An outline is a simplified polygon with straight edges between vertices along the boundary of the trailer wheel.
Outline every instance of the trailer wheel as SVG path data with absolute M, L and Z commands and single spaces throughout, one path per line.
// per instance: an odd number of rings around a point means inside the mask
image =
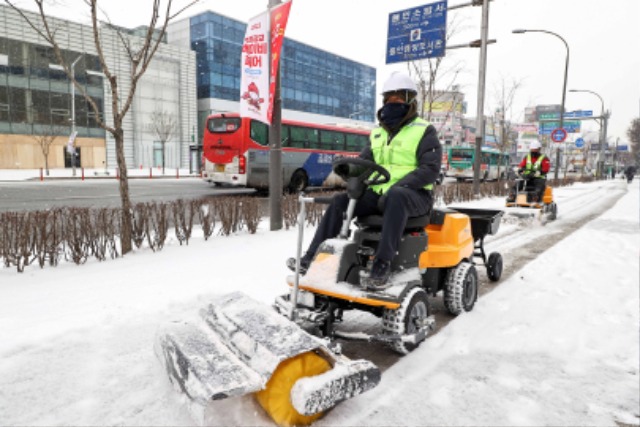
M 389 309 L 385 309 L 383 316 L 383 330 L 387 333 L 401 336 L 415 333 L 424 326 L 430 314 L 430 309 L 427 294 L 423 288 L 419 287 L 415 287 L 407 293 L 399 308 L 394 310 Z M 419 346 L 420 342 L 415 343 L 398 341 L 394 341 L 390 343 L 392 349 L 401 354 L 407 354 Z
M 462 262 L 455 267 L 449 270 L 446 281 L 444 291 L 444 302 L 447 309 L 452 315 L 458 315 L 463 312 L 472 310 L 478 295 L 478 278 L 475 266 L 468 262 Z
M 503 268 L 503 260 L 501 254 L 496 252 L 494 252 L 489 255 L 487 262 L 487 275 L 490 280 L 494 282 L 498 281 L 501 276 Z
M 255 393 L 257 401 L 278 426 L 299 426 L 308 425 L 320 418 L 324 412 L 306 416 L 299 413 L 293 406 L 290 395 L 292 388 L 298 379 L 319 375 L 331 369 L 329 362 L 314 352 L 306 352 L 281 362 L 276 369 L 267 383 L 264 389 Z
M 300 169 L 295 171 L 291 177 L 288 187 L 288 192 L 291 194 L 297 194 L 305 190 L 308 185 L 308 178 L 306 172 Z

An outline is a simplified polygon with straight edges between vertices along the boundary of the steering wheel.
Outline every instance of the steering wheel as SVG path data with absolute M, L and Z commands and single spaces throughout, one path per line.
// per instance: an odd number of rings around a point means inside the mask
M 350 178 L 354 177 L 349 173 L 355 169 L 357 181 L 368 186 L 383 184 L 389 182 L 390 178 L 390 175 L 386 168 L 372 161 L 363 159 L 358 157 L 341 157 L 333 160 L 333 171 L 346 181 Z M 352 168 L 351 165 L 356 166 L 356 168 Z

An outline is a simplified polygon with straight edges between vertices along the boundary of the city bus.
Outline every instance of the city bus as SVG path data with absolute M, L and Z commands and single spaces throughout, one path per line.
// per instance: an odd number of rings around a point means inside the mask
M 202 179 L 217 185 L 225 184 L 263 190 L 267 190 L 269 186 L 269 159 L 268 126 L 260 121 L 240 116 L 236 113 L 216 113 L 208 116 L 204 130 L 202 164 Z M 338 187 L 344 185 L 343 181 L 332 172 L 332 163 L 335 156 L 357 156 L 367 143 L 370 129 L 343 126 L 308 123 L 283 119 L 281 128 L 283 189 L 295 194 L 309 187 Z
M 481 181 L 504 179 L 507 175 L 510 163 L 510 157 L 508 153 L 502 153 L 496 149 L 483 147 L 481 151 L 480 177 Z M 474 179 L 475 147 L 451 147 L 449 153 L 449 167 L 447 176 L 456 178 L 458 182 Z

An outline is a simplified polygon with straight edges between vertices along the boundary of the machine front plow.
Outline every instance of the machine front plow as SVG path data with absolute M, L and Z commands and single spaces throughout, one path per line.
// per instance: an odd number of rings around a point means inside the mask
M 309 334 L 294 323 L 267 306 L 239 292 L 217 297 L 200 310 L 200 316 L 196 321 L 172 323 L 161 332 L 156 343 L 156 353 L 163 363 L 172 383 L 194 404 L 204 409 L 208 402 L 254 393 L 259 403 L 278 425 L 302 425 L 311 423 L 338 403 L 375 387 L 380 382 L 380 370 L 372 363 L 365 360 L 353 361 L 330 350 L 325 341 Z

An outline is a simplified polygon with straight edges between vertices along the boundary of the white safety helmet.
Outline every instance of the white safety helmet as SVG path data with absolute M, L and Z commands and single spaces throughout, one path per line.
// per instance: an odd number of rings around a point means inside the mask
M 531 150 L 537 149 L 541 149 L 541 143 L 537 140 L 535 140 L 530 143 L 529 148 Z
M 406 90 L 413 93 L 414 95 L 418 92 L 416 83 L 412 79 L 409 75 L 398 71 L 394 71 L 385 82 L 383 86 L 382 94 L 384 95 L 385 93 L 397 91 Z

